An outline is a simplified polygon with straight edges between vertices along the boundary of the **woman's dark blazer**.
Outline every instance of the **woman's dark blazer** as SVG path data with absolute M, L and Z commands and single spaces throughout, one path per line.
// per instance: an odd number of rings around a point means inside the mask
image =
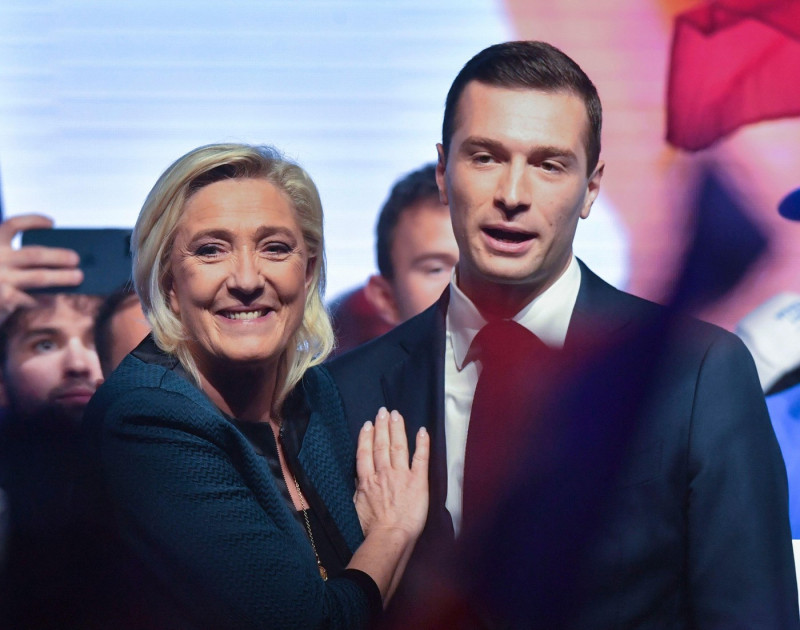
M 119 533 L 118 551 L 128 559 L 124 565 L 117 556 L 117 571 L 135 576 L 119 596 L 126 600 L 139 588 L 147 596 L 131 597 L 130 610 L 122 614 L 179 627 L 235 628 L 358 628 L 368 624 L 370 601 L 358 580 L 341 577 L 322 582 L 307 535 L 287 506 L 264 459 L 258 455 L 245 436 L 186 377 L 175 358 L 159 352 L 149 337 L 131 354 L 99 389 L 87 409 L 85 424 L 104 497 L 101 518 Z M 339 533 L 343 566 L 363 539 L 354 504 L 354 456 L 337 391 L 325 372 L 311 370 L 300 385 L 309 411 L 304 433 L 297 440 L 294 469 L 304 486 L 315 490 L 328 512 L 319 516 Z

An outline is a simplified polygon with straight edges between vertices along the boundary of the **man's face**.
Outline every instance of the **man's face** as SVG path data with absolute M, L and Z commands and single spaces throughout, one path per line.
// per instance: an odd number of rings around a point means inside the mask
M 393 325 L 404 321 L 423 311 L 437 300 L 449 281 L 452 269 L 458 260 L 458 248 L 454 237 L 448 208 L 436 199 L 422 201 L 402 211 L 394 231 L 391 253 L 394 276 L 391 280 L 381 277 L 375 277 L 381 284 L 381 298 L 376 306 L 385 320 Z
M 391 254 L 394 272 L 392 284 L 399 321 L 404 321 L 424 310 L 436 301 L 449 282 L 452 269 L 458 261 L 458 247 L 454 237 L 448 208 L 436 199 L 422 202 L 403 212 L 396 225 Z
M 79 309 L 67 296 L 57 295 L 52 305 L 34 307 L 24 314 L 8 340 L 6 359 L 3 366 L 2 385 L 8 405 L 14 417 L 21 420 L 37 418 L 78 422 L 82 416 L 85 407 L 96 389 L 101 373 L 98 356 L 95 350 L 93 330 L 97 304 L 90 298 L 85 298 Z
M 437 177 L 442 201 L 449 203 L 455 237 L 459 247 L 458 282 L 462 290 L 479 306 L 518 309 L 552 285 L 568 266 L 572 253 L 572 243 L 579 218 L 586 218 L 598 193 L 603 166 L 602 162 L 587 178 L 587 158 L 584 141 L 589 122 L 583 101 L 571 92 L 547 92 L 531 89 L 511 89 L 491 86 L 473 81 L 467 85 L 458 103 L 457 122 L 446 161 L 440 144 Z
M 130 295 L 119 307 L 112 317 L 109 323 L 110 340 L 109 355 L 109 370 L 115 369 L 128 353 L 134 349 L 147 335 L 151 329 L 149 323 L 142 310 L 139 300 L 136 295 Z

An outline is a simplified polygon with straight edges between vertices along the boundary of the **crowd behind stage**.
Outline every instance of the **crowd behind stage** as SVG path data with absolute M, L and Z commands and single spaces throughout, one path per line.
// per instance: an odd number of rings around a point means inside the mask
M 778 294 L 741 321 L 736 336 L 610 288 L 571 253 L 575 224 L 588 216 L 604 171 L 599 142 L 602 114 L 593 84 L 569 57 L 540 41 L 490 46 L 466 64 L 449 92 L 438 160 L 397 177 L 376 217 L 375 272 L 360 286 L 326 301 L 321 205 L 310 175 L 270 147 L 227 144 L 199 148 L 178 159 L 155 184 L 132 231 L 132 274 L 106 280 L 117 289 L 101 295 L 84 293 L 80 256 L 72 250 L 11 243 L 20 232 L 54 227 L 50 217 L 19 214 L 0 223 L 0 607 L 1 628 L 287 627 L 574 628 L 800 628 L 791 541 L 800 531 L 800 295 Z M 533 233 L 547 245 L 540 257 L 528 256 Z M 548 216 L 542 225 L 529 218 L 532 207 Z

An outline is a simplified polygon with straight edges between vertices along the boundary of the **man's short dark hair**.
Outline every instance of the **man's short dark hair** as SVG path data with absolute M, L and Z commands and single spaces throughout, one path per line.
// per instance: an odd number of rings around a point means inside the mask
M 394 276 L 394 268 L 391 256 L 395 235 L 396 227 L 403 212 L 420 202 L 434 200 L 439 202 L 439 192 L 436 181 L 435 173 L 436 165 L 431 163 L 407 174 L 396 182 L 390 192 L 389 196 L 381 209 L 376 227 L 376 252 L 378 268 L 382 276 L 388 280 L 392 280 Z
M 442 142 L 445 158 L 448 154 L 450 143 L 457 124 L 457 110 L 458 102 L 467 84 L 473 80 L 494 87 L 534 89 L 548 92 L 569 91 L 582 98 L 588 115 L 589 127 L 585 141 L 587 157 L 588 176 L 594 171 L 599 159 L 601 142 L 602 108 L 595 86 L 578 64 L 560 50 L 549 44 L 537 41 L 517 41 L 493 45 L 480 52 L 465 64 L 453 82 L 447 95 L 442 130 Z

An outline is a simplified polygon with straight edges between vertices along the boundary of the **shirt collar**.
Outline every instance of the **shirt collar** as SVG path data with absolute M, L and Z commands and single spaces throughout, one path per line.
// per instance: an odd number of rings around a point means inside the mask
M 563 346 L 580 286 L 581 274 L 577 259 L 573 256 L 566 270 L 551 287 L 533 300 L 514 316 L 513 320 L 522 325 L 535 334 L 548 346 L 559 348 Z M 486 323 L 476 307 L 457 285 L 456 278 L 456 269 L 452 273 L 449 287 L 450 297 L 446 319 L 447 336 L 452 347 L 456 364 L 459 370 L 463 368 L 468 351 L 475 336 Z

